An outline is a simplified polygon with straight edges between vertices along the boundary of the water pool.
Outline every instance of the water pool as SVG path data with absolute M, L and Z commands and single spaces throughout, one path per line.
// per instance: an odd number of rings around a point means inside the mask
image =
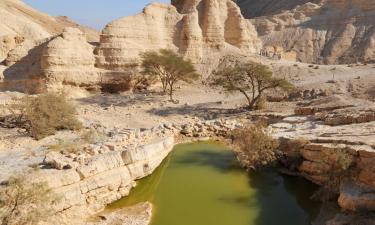
M 132 205 L 149 200 L 154 206 L 153 211 L 153 217 L 151 225 L 309 225 L 318 213 L 320 204 L 309 199 L 317 187 L 301 178 L 284 176 L 274 172 L 249 173 L 238 167 L 232 151 L 217 143 L 209 142 L 201 143 L 183 144 L 175 147 L 175 149 L 152 175 L 139 181 L 138 186 L 132 190 L 130 196 L 122 199 L 110 205 L 109 208 L 118 208 Z

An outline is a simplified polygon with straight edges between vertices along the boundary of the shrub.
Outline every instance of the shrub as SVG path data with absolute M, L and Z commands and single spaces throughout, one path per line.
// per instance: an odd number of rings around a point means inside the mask
M 43 94 L 36 97 L 32 97 L 28 96 L 20 99 L 12 106 L 13 113 L 19 115 L 19 120 L 26 124 L 24 127 L 30 135 L 36 139 L 41 139 L 49 135 L 55 134 L 58 130 L 62 130 L 66 129 L 71 130 L 76 130 L 81 128 L 81 124 L 76 117 L 76 110 L 73 104 L 69 103 L 64 95 L 65 94 L 49 93 Z
M 269 166 L 273 164 L 277 161 L 281 154 L 277 150 L 279 144 L 277 140 L 273 139 L 269 133 L 265 130 L 265 126 L 260 123 L 255 123 L 234 131 L 233 134 L 233 143 L 236 154 L 238 159 L 243 166 L 253 170 L 261 169 L 261 168 Z
M 266 109 L 267 105 L 267 98 L 263 96 L 262 97 L 258 99 L 255 105 L 255 109 L 257 110 L 261 110 Z
M 20 224 L 35 225 L 53 215 L 53 211 L 51 209 L 51 204 L 59 199 L 45 183 L 37 183 L 29 182 L 26 175 L 19 175 L 15 177 L 12 177 L 5 183 L 0 186 L 0 220 L 2 225 L 18 225 Z
M 282 79 L 274 77 L 272 72 L 268 66 L 253 62 L 246 63 L 236 62 L 235 66 L 229 66 L 218 70 L 213 72 L 213 80 L 212 85 L 219 86 L 223 87 L 227 92 L 238 92 L 242 94 L 246 97 L 248 104 L 248 109 L 253 110 L 258 102 L 263 96 L 264 93 L 269 90 L 276 90 L 289 91 L 293 89 L 293 85 L 285 79 Z

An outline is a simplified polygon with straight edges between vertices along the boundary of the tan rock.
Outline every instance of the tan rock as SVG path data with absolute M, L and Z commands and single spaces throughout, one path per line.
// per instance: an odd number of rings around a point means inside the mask
M 256 53 L 260 47 L 260 42 L 254 28 L 248 21 L 244 20 L 238 7 L 231 1 L 227 0 L 223 1 L 213 0 L 189 1 L 179 2 L 183 6 L 178 6 L 179 12 L 174 6 L 154 3 L 146 7 L 142 13 L 135 16 L 122 18 L 107 25 L 102 32 L 100 46 L 96 49 L 97 55 L 97 65 L 101 68 L 121 71 L 125 71 L 132 67 L 138 62 L 140 53 L 149 50 L 157 50 L 161 48 L 168 48 L 178 51 L 198 65 L 198 69 L 202 69 L 199 65 L 209 65 L 212 60 L 218 60 L 217 55 L 226 52 L 241 52 L 247 54 Z
M 87 41 L 83 33 L 78 28 L 66 28 L 62 34 L 49 42 L 43 50 L 41 58 L 41 71 L 46 79 L 47 85 L 52 85 L 56 83 L 60 84 L 63 83 L 77 86 L 82 85 L 82 86 L 99 83 L 99 72 L 94 68 L 95 60 L 93 52 L 93 47 Z
M 241 0 L 237 1 L 246 17 L 251 19 L 265 45 L 280 45 L 286 50 L 292 50 L 296 52 L 298 61 L 313 63 L 325 63 L 329 64 L 340 63 L 354 63 L 358 60 L 371 62 L 375 58 L 374 43 L 375 45 L 374 19 L 375 9 L 373 1 L 356 0 L 352 1 L 344 0 L 304 1 L 254 0 Z

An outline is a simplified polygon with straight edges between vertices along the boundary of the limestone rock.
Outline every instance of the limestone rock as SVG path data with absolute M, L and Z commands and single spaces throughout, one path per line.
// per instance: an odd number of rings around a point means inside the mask
M 247 0 L 237 1 L 246 17 L 251 19 L 265 45 L 274 46 L 281 46 L 286 50 L 294 50 L 297 54 L 297 59 L 302 62 L 331 64 L 338 63 L 354 63 L 358 61 L 370 62 L 375 59 L 375 23 L 373 19 L 375 15 L 375 5 L 373 1 L 356 0 L 352 1 L 346 0 L 332 0 L 314 1 L 296 0 L 292 1 L 266 0 L 268 1 L 258 0 L 253 1 Z
M 111 225 L 115 224 L 128 225 L 147 225 L 150 223 L 152 215 L 152 204 L 148 202 L 144 203 L 140 203 L 136 205 L 119 210 L 113 211 L 115 212 L 101 214 L 100 217 L 106 219 L 103 219 L 99 222 L 91 222 L 86 225 Z
M 203 70 L 203 65 L 208 66 L 219 57 L 217 56 L 226 52 L 240 52 L 245 54 L 249 54 L 257 52 L 261 45 L 254 28 L 251 23 L 243 18 L 238 7 L 230 0 L 221 1 L 215 0 L 203 0 L 199 1 L 183 1 L 175 2 L 177 9 L 173 6 L 169 5 L 154 3 L 146 7 L 143 12 L 135 16 L 122 18 L 111 23 L 106 26 L 101 35 L 100 45 L 96 50 L 98 67 L 120 71 L 125 71 L 138 62 L 139 58 L 139 54 L 147 50 L 157 50 L 161 48 L 169 48 L 177 51 L 193 61 L 197 65 L 199 69 Z
M 99 74 L 94 66 L 95 62 L 95 58 L 93 52 L 93 47 L 88 43 L 84 34 L 78 28 L 66 28 L 62 34 L 49 42 L 43 50 L 41 58 L 41 72 L 49 84 L 57 83 L 61 84 L 62 83 L 76 85 L 89 85 L 99 82 Z
M 348 210 L 354 211 L 358 211 L 362 210 L 371 211 L 375 210 L 375 191 L 373 190 L 367 190 L 353 184 L 347 184 L 343 185 L 340 192 L 340 196 L 338 202 L 341 207 Z
M 82 27 L 75 23 L 70 21 L 68 23 L 68 19 L 55 18 L 43 13 L 37 11 L 26 4 L 22 1 L 18 0 L 2 0 L 0 3 L 0 21 L 2 21 L 0 25 L 0 63 L 6 57 L 9 51 L 13 49 L 24 41 L 28 40 L 31 41 L 36 41 L 50 37 L 61 33 L 65 27 L 76 27 L 82 30 L 83 32 L 88 33 L 91 40 L 95 40 L 98 35 L 96 31 L 86 27 Z
M 86 164 L 88 165 L 83 165 L 77 168 L 78 173 L 79 173 L 82 178 L 87 178 L 99 173 L 116 168 L 120 167 L 124 165 L 120 152 L 111 152 L 109 153 L 95 156 Z
M 67 158 L 63 155 L 57 152 L 53 152 L 53 151 L 47 154 L 44 160 L 44 164 L 50 165 L 52 167 L 59 170 L 70 169 L 74 168 L 76 167 L 76 163 L 74 163 L 71 159 Z

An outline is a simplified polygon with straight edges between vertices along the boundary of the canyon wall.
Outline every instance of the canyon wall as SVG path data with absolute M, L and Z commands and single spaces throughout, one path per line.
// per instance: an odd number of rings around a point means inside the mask
M 0 3 L 0 20 L 2 21 L 0 25 L 0 62 L 7 57 L 8 52 L 21 43 L 26 40 L 35 41 L 47 38 L 61 33 L 65 27 L 75 27 L 84 31 L 90 41 L 98 41 L 98 33 L 92 29 L 77 24 L 71 21 L 66 17 L 61 17 L 55 18 L 44 13 L 42 13 L 32 8 L 19 0 L 2 0 Z
M 31 30 L 39 35 L 24 36 L 20 39 L 6 39 L 10 49 L 7 49 L 7 56 L 3 63 L 7 68 L 2 69 L 4 82 L 1 86 L 17 90 L 26 90 L 33 93 L 45 90 L 51 87 L 61 87 L 65 85 L 84 87 L 94 89 L 103 83 L 113 83 L 128 79 L 132 74 L 137 73 L 141 53 L 150 50 L 171 49 L 191 60 L 202 75 L 208 75 L 217 65 L 221 56 L 228 54 L 235 54 L 250 55 L 258 53 L 261 47 L 261 42 L 252 24 L 242 16 L 239 8 L 232 0 L 221 1 L 217 0 L 202 0 L 196 1 L 186 0 L 184 1 L 173 1 L 173 5 L 154 3 L 150 4 L 140 13 L 134 16 L 126 17 L 111 22 L 102 31 L 99 42 L 96 46 L 89 44 L 92 40 L 84 36 L 86 30 L 80 27 L 65 29 L 65 25 L 73 26 L 71 21 L 66 18 L 53 18 L 43 14 L 52 25 L 53 30 L 49 30 L 47 25 L 36 28 L 30 27 Z M 21 26 L 29 23 L 26 21 L 17 21 Z M 9 5 L 10 9 L 17 8 L 13 5 Z M 44 26 L 48 30 L 38 30 L 43 28 Z
M 265 1 L 238 0 L 237 2 L 241 8 L 244 15 L 252 21 L 265 45 L 276 45 L 281 46 L 287 51 L 292 50 L 297 52 L 297 59 L 302 62 L 326 64 L 365 62 L 373 62 L 375 58 L 375 23 L 373 18 L 375 18 L 375 5 L 374 1 L 355 0 L 353 1 L 345 0 L 289 1 L 286 5 L 284 1 L 277 1 L 273 0 Z
M 227 53 L 233 53 L 252 54 L 257 53 L 261 46 L 261 42 L 258 38 L 255 30 L 251 23 L 243 18 L 237 5 L 229 0 L 222 1 L 216 0 L 201 0 L 199 1 L 172 1 L 172 5 L 154 3 L 147 6 L 142 13 L 134 16 L 122 18 L 107 25 L 102 32 L 99 46 L 96 50 L 97 58 L 97 66 L 100 68 L 119 71 L 123 71 L 133 66 L 139 62 L 139 54 L 148 50 L 157 50 L 163 48 L 173 49 L 192 61 L 203 74 L 209 71 L 217 62 L 218 56 Z

